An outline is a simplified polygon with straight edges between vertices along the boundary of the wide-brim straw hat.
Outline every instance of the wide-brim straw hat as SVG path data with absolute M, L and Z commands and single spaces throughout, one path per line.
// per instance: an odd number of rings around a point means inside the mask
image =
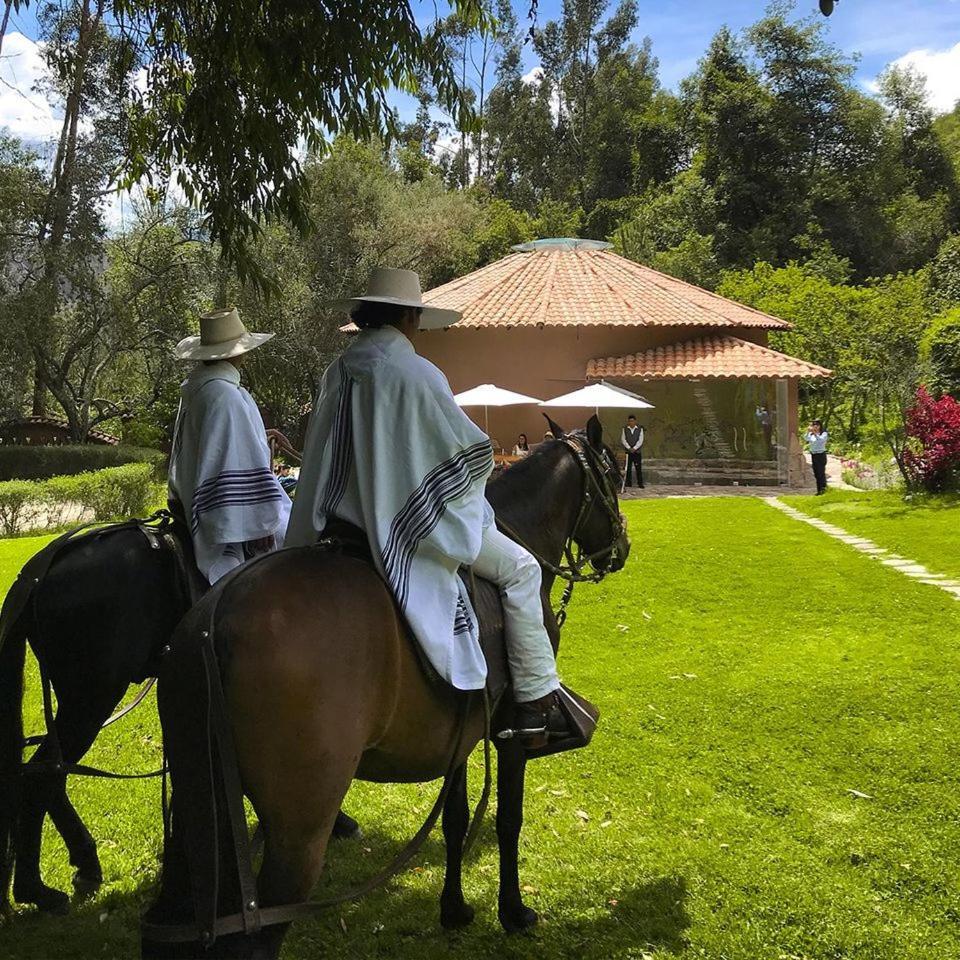
M 415 271 L 387 268 L 376 268 L 370 276 L 366 293 L 352 298 L 329 301 L 324 305 L 331 309 L 351 312 L 363 302 L 378 303 L 421 309 L 420 329 L 426 330 L 446 328 L 460 320 L 463 315 L 458 311 L 434 307 L 423 302 L 419 276 Z
M 251 351 L 269 341 L 275 335 L 271 333 L 256 333 L 248 331 L 242 321 L 236 308 L 215 311 L 202 316 L 200 320 L 200 335 L 184 338 L 177 345 L 174 352 L 177 359 L 186 360 L 216 360 L 232 358 Z

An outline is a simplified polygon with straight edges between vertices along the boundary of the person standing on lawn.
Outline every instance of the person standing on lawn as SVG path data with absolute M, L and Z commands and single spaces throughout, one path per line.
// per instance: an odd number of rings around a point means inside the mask
M 828 433 L 823 427 L 821 420 L 815 419 L 810 424 L 804 438 L 808 446 L 811 457 L 812 466 L 817 488 L 817 495 L 823 495 L 827 489 L 827 481 L 826 472 Z
M 637 486 L 642 489 L 644 485 L 642 473 L 642 447 L 644 440 L 644 429 L 637 424 L 636 416 L 630 414 L 622 431 L 621 438 L 621 444 L 626 453 L 626 464 L 624 478 L 624 486 L 631 486 L 631 468 L 634 475 Z

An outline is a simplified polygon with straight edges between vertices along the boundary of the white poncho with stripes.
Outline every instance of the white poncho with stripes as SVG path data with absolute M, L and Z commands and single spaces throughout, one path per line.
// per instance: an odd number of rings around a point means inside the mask
M 473 562 L 479 553 L 484 529 L 494 520 L 484 496 L 485 483 L 493 468 L 491 441 L 456 404 L 446 378 L 433 364 L 417 355 L 410 341 L 393 327 L 362 331 L 324 374 L 311 418 L 286 546 L 313 544 L 331 516 L 349 521 L 367 532 L 373 558 L 430 662 L 442 677 L 459 689 L 482 689 L 486 674 L 476 621 L 457 568 Z
M 263 422 L 255 401 L 240 384 L 239 370 L 227 361 L 208 364 L 197 363 L 181 387 L 181 404 L 175 429 L 169 473 L 170 494 L 181 503 L 190 526 L 197 565 L 211 583 L 242 562 L 249 551 L 245 544 L 272 536 L 282 541 L 290 511 L 290 500 L 273 473 Z

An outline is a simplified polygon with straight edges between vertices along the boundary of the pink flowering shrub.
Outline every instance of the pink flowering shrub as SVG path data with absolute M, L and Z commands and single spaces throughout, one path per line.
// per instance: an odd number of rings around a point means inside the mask
M 908 411 L 906 424 L 907 444 L 903 454 L 904 467 L 912 485 L 934 493 L 956 487 L 960 478 L 960 402 L 947 395 L 936 401 L 924 387 L 919 387 L 914 406 Z

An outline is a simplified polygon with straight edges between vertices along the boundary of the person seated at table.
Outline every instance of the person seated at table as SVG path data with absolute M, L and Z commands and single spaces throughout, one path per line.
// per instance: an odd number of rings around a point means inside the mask
M 293 492 L 297 485 L 297 478 L 292 474 L 291 467 L 287 464 L 281 464 L 279 468 L 279 474 L 278 479 L 281 486 L 288 495 Z
M 518 436 L 517 442 L 513 449 L 512 454 L 514 456 L 523 457 L 527 456 L 530 451 L 527 437 L 525 433 L 520 433 Z

